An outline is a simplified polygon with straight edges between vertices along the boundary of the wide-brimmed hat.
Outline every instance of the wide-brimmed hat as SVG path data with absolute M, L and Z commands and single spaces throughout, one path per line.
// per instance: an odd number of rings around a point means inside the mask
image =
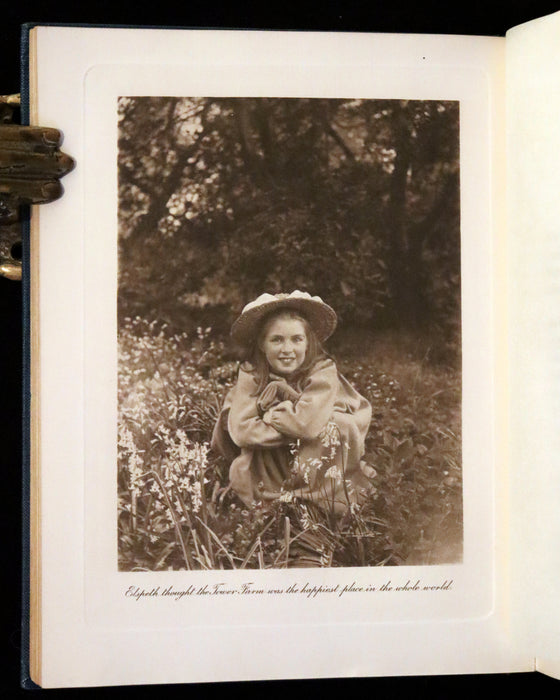
M 316 334 L 319 341 L 323 342 L 332 334 L 336 327 L 337 317 L 335 311 L 318 296 L 312 296 L 308 293 L 296 290 L 289 294 L 285 293 L 272 295 L 265 293 L 246 305 L 232 327 L 231 332 L 232 337 L 236 342 L 246 345 L 253 340 L 261 321 L 272 312 L 284 309 L 292 309 L 297 311 L 305 317 Z

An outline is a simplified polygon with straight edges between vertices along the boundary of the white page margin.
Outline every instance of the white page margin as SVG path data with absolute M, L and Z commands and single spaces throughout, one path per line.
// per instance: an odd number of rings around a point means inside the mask
M 82 214 L 93 209 L 80 188 L 90 175 L 82 167 L 92 155 L 84 151 L 84 105 L 80 98 L 88 69 L 108 59 L 133 66 L 143 61 L 146 74 L 157 65 L 175 65 L 195 54 L 203 63 L 207 34 L 197 31 L 198 55 L 190 42 L 185 49 L 185 32 L 170 31 L 45 28 L 39 31 L 39 52 L 41 57 L 39 121 L 62 128 L 66 136 L 65 149 L 78 160 L 78 169 L 65 180 L 68 196 L 47 212 L 41 223 L 45 238 L 65 254 L 72 274 L 55 279 L 53 259 L 47 257 L 42 271 L 45 308 L 40 311 L 50 316 L 63 303 L 66 312 L 58 327 L 45 327 L 42 363 L 46 371 L 43 431 L 50 439 L 43 454 L 44 469 L 44 679 L 47 685 L 147 683 L 258 678 L 332 676 L 333 664 L 311 660 L 305 652 L 311 643 L 334 641 L 346 648 L 334 675 L 386 675 L 410 673 L 446 673 L 530 670 L 521 657 L 513 657 L 502 624 L 502 611 L 491 602 L 497 580 L 492 572 L 497 560 L 494 550 L 494 466 L 488 479 L 489 490 L 480 495 L 484 516 L 476 525 L 485 538 L 483 604 L 474 606 L 480 617 L 464 620 L 453 617 L 436 625 L 432 622 L 365 625 L 339 623 L 335 626 L 299 627 L 298 635 L 270 626 L 244 628 L 197 628 L 194 645 L 188 630 L 158 630 L 157 637 L 148 634 L 150 644 L 135 629 L 97 627 L 86 620 L 87 591 L 93 582 L 83 575 L 92 569 L 84 537 L 94 521 L 84 519 L 84 504 L 88 503 L 87 517 L 113 514 L 112 505 L 89 490 L 96 466 L 105 462 L 84 453 L 84 418 L 88 409 L 83 396 L 83 337 L 87 341 L 95 331 L 84 311 L 84 299 L 89 299 L 88 313 L 111 299 L 115 286 L 111 286 L 112 264 L 109 259 L 104 297 L 97 299 L 86 289 L 81 297 L 81 278 L 90 279 L 84 262 L 103 268 L 103 258 L 83 260 L 83 246 L 92 251 L 90 238 L 96 229 Z M 463 38 L 394 37 L 336 36 L 336 50 L 316 53 L 319 39 L 307 34 L 305 43 L 284 35 L 292 43 L 290 60 L 310 64 L 356 62 L 359 51 L 372 51 L 382 65 L 390 54 L 393 68 L 406 67 L 427 53 L 434 65 L 450 63 L 489 72 L 494 76 L 489 101 L 499 100 L 502 47 L 500 40 L 480 39 L 472 54 L 473 41 Z M 274 654 L 252 656 L 242 669 L 237 653 L 240 634 L 259 649 L 275 648 Z M 252 49 L 269 52 L 274 33 L 251 33 Z M 484 284 L 463 306 L 475 314 L 487 300 Z M 230 64 L 235 32 L 222 34 L 223 66 Z M 205 665 L 211 647 L 225 651 L 223 668 Z M 480 214 L 490 229 L 495 224 L 490 198 L 485 197 Z M 485 314 L 486 348 L 492 350 L 492 314 Z M 492 353 L 482 360 L 483 373 L 492 386 Z M 478 126 L 483 133 L 497 135 L 498 129 L 489 117 Z M 493 386 L 484 389 L 490 401 L 481 414 L 492 420 Z M 59 94 L 43 89 L 57 83 L 62 66 L 66 78 Z M 107 584 L 103 568 L 92 567 L 101 591 Z M 490 156 L 484 156 L 488 160 L 483 177 L 491 191 Z M 488 257 L 481 273 L 486 285 L 490 285 Z M 486 443 L 494 455 L 492 429 Z M 59 392 L 61 377 L 65 378 L 64 392 Z M 104 516 L 94 522 L 106 527 Z M 468 226 L 468 210 L 462 209 Z M 86 364 L 91 361 L 86 345 Z

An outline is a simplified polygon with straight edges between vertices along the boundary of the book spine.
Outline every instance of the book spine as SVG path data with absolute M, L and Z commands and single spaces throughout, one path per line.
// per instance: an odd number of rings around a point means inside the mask
M 20 682 L 23 689 L 38 689 L 40 687 L 30 679 L 30 655 L 29 651 L 30 631 L 30 465 L 30 349 L 30 244 L 30 207 L 22 207 L 21 216 L 22 251 L 22 377 L 22 550 L 21 650 L 20 671 Z M 20 69 L 21 125 L 29 125 L 30 116 L 29 87 L 29 43 L 30 31 L 34 25 L 26 24 L 21 27 Z

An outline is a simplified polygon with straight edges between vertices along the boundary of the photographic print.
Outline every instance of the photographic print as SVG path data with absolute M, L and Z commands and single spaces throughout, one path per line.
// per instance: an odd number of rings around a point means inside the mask
M 463 540 L 461 441 L 461 306 L 459 102 L 434 100 L 121 96 L 118 101 L 118 550 L 120 571 L 143 571 L 431 565 L 462 562 Z

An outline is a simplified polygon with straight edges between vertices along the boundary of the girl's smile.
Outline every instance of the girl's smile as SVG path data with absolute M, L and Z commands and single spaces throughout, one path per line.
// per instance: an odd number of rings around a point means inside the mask
M 286 376 L 292 374 L 300 368 L 304 362 L 308 343 L 306 331 L 304 325 L 300 320 L 280 317 L 273 320 L 266 330 L 261 344 L 261 348 L 272 371 L 278 374 Z

